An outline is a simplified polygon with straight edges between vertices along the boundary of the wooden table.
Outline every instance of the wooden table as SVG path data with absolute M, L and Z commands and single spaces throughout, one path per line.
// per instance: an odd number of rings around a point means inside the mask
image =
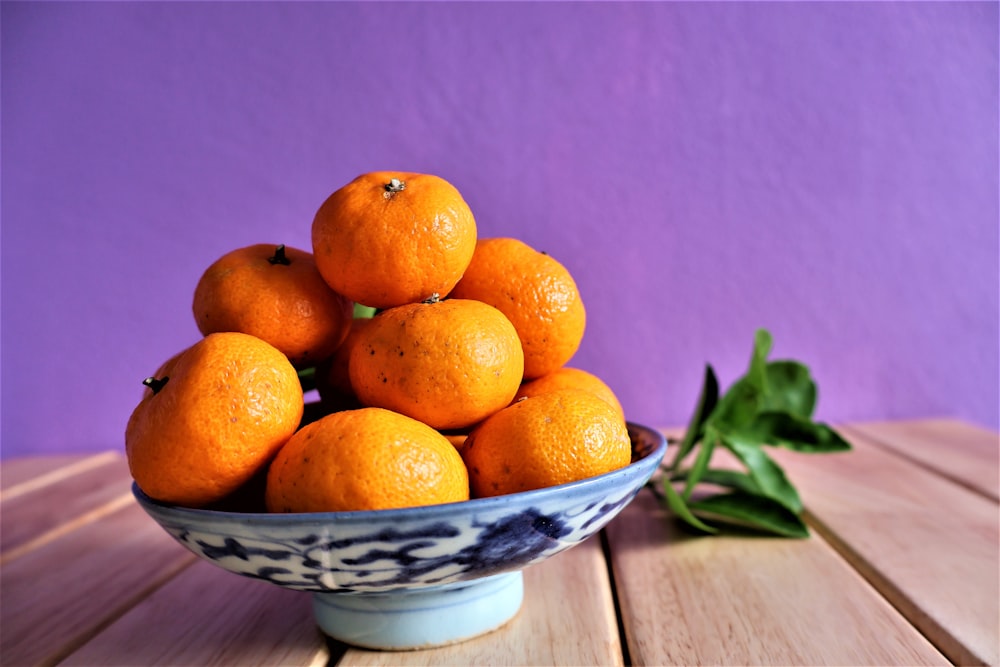
M 465 643 L 426 651 L 387 653 L 353 649 L 325 639 L 312 624 L 309 596 L 224 572 L 190 555 L 146 516 L 131 497 L 126 463 L 120 452 L 3 461 L 0 503 L 0 664 L 5 665 L 622 665 L 712 664 L 848 665 L 999 664 L 998 434 L 949 419 L 850 425 L 839 429 L 856 447 L 851 453 L 813 457 L 782 451 L 776 454 L 803 497 L 814 536 L 803 541 L 747 535 L 697 537 L 678 528 L 647 489 L 596 538 L 525 571 L 526 601 L 516 618 L 500 630 Z

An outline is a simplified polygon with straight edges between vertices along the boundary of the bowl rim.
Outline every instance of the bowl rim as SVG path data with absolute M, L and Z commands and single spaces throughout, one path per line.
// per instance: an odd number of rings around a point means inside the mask
M 243 512 L 185 507 L 155 500 L 144 493 L 134 480 L 131 484 L 132 494 L 145 509 L 179 519 L 188 518 L 196 522 L 215 520 L 248 524 L 334 523 L 349 524 L 412 518 L 422 519 L 448 516 L 458 512 L 488 511 L 510 505 L 542 501 L 575 489 L 613 485 L 621 477 L 631 477 L 650 466 L 650 476 L 665 454 L 668 442 L 664 433 L 657 429 L 632 422 L 627 422 L 628 429 L 652 438 L 656 443 L 646 455 L 621 468 L 596 476 L 555 486 L 503 495 L 430 505 L 389 509 L 322 512 L 275 513 L 271 512 Z

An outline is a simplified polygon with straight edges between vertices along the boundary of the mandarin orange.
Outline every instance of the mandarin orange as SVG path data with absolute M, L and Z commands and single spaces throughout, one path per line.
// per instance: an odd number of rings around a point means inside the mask
M 443 431 L 442 434 L 455 448 L 459 452 L 461 452 L 469 433 L 456 431 Z
M 584 335 L 586 313 L 577 285 L 567 269 L 553 257 L 537 251 L 521 241 L 513 238 L 490 238 L 478 240 L 472 262 L 450 295 L 454 298 L 479 300 L 494 306 L 508 317 L 519 334 L 525 357 L 525 379 L 533 379 L 545 375 L 566 364 L 577 351 Z
M 143 387 L 141 397 L 148 397 L 155 393 L 154 389 L 158 390 L 160 378 L 167 377 L 173 374 L 173 369 L 180 358 L 189 348 L 190 346 L 172 355 L 158 367 L 154 374 L 143 381 Z
M 384 171 L 364 174 L 332 193 L 317 210 L 312 226 L 312 244 L 318 270 L 334 290 L 361 304 L 382 309 L 425 300 L 436 294 L 445 297 L 462 276 L 472 257 L 477 237 L 475 218 L 459 191 L 447 181 L 435 175 Z
M 192 507 L 204 506 L 222 499 L 246 483 L 265 466 L 297 429 L 303 414 L 304 399 L 297 373 L 284 354 L 260 338 L 237 332 L 212 333 L 193 345 L 173 361 L 167 376 L 149 378 L 144 382 L 149 389 L 129 417 L 125 435 L 126 452 L 131 475 L 145 493 L 156 500 Z
M 393 509 L 462 501 L 469 498 L 468 475 L 460 455 L 444 436 L 421 422 L 382 408 L 364 408 L 333 413 L 303 427 L 279 451 L 268 471 L 265 498 L 270 512 L 318 512 Z
M 281 245 L 258 244 L 230 251 L 208 267 L 197 284 L 194 295 L 193 310 L 198 328 L 204 334 L 226 331 L 236 331 L 253 335 L 266 341 L 284 353 L 297 369 L 311 366 L 329 357 L 339 346 L 349 331 L 353 305 L 350 300 L 331 289 L 322 278 L 310 253 Z
M 383 311 L 374 317 L 351 351 L 349 365 L 351 384 L 362 404 L 390 409 L 420 420 L 437 429 L 459 429 L 476 423 L 510 403 L 522 379 L 524 358 L 516 330 L 499 310 L 479 301 L 449 299 L 401 306 Z
M 519 388 L 514 400 L 524 397 L 534 396 L 560 389 L 571 388 L 577 388 L 593 393 L 607 402 L 624 418 L 624 410 L 616 395 L 609 385 L 596 375 L 582 369 L 564 366 L 536 379 L 526 382 Z
M 349 333 L 342 344 L 328 360 L 318 365 L 316 369 L 316 387 L 322 403 L 328 411 L 362 408 L 350 381 L 349 366 L 351 352 L 371 323 L 371 318 L 354 318 Z
M 473 430 L 464 443 L 461 453 L 468 468 L 472 497 L 488 497 L 549 487 L 580 480 L 613 471 L 629 464 L 631 457 L 631 445 L 626 424 L 612 406 L 592 393 L 578 389 L 561 389 L 518 401 L 491 416 Z

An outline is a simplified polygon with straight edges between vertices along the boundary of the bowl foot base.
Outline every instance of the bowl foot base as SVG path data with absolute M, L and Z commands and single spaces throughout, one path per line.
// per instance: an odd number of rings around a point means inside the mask
M 523 575 L 518 571 L 466 582 L 388 593 L 343 594 L 331 593 L 313 593 L 313 606 L 316 622 L 324 633 L 335 639 L 351 645 L 382 650 L 411 650 L 446 645 L 467 640 L 500 627 L 516 615 L 523 601 Z

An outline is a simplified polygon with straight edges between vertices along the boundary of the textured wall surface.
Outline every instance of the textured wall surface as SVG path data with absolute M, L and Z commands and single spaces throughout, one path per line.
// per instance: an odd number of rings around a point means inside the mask
M 460 188 L 477 216 L 481 236 L 516 236 L 560 259 L 575 275 L 588 308 L 588 331 L 573 364 L 600 374 L 617 391 L 631 420 L 656 425 L 684 423 L 693 407 L 706 361 L 726 385 L 743 372 L 757 326 L 774 332 L 774 355 L 808 362 L 820 386 L 819 418 L 829 422 L 948 414 L 993 427 L 998 426 L 998 3 L 62 3 L 2 2 L 2 455 L 122 447 L 124 424 L 138 399 L 141 379 L 198 336 L 189 307 L 195 283 L 207 264 L 230 249 L 263 241 L 308 248 L 311 217 L 327 194 L 360 173 L 377 169 L 425 171 L 443 176 Z

